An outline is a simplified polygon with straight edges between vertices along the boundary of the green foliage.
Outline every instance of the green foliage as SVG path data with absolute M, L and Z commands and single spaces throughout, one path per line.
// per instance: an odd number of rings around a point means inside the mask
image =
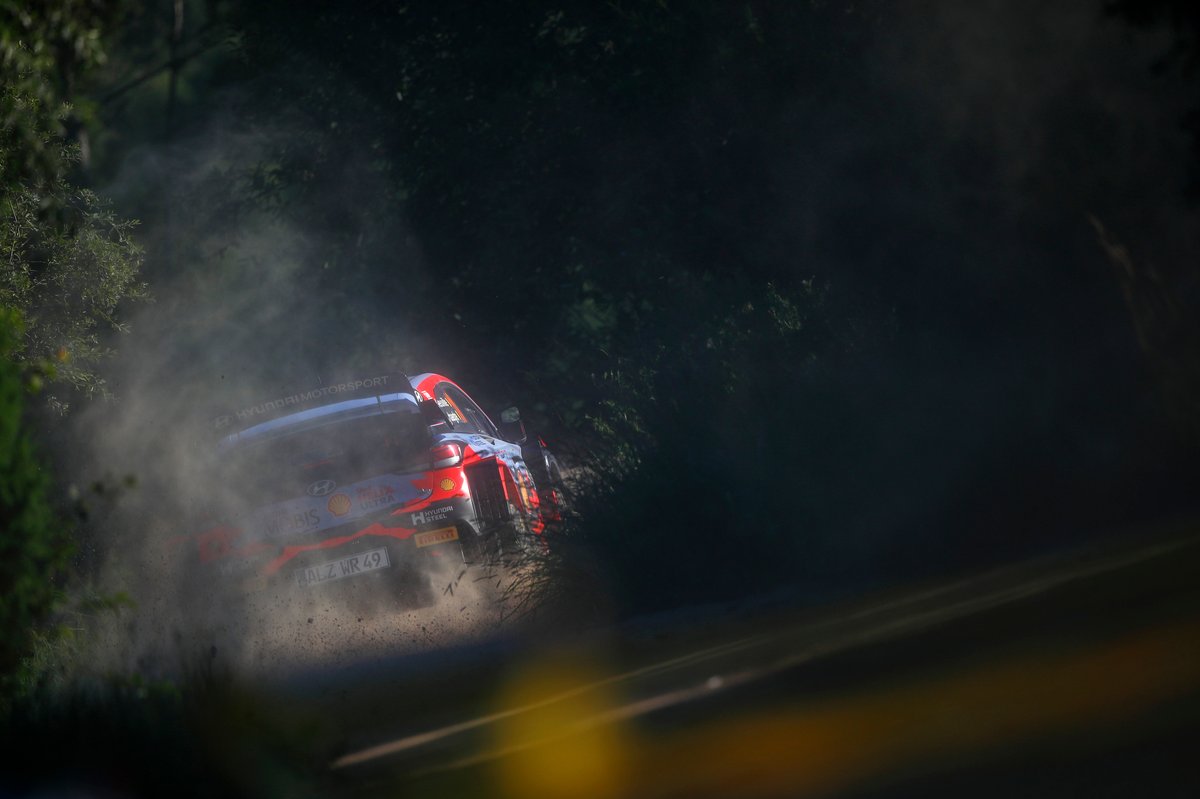
M 115 315 L 120 302 L 145 296 L 145 287 L 136 279 L 142 252 L 129 236 L 134 223 L 119 219 L 91 191 L 74 189 L 60 180 L 47 196 L 22 185 L 1 198 L 7 222 L 0 232 L 0 249 L 6 256 L 0 275 L 0 304 L 22 310 L 28 321 L 23 345 L 14 354 L 26 361 L 52 358 L 60 363 L 59 374 L 77 388 L 89 393 L 99 386 L 99 378 L 88 368 L 107 353 L 99 338 L 103 328 L 122 329 Z
M 33 642 L 35 625 L 45 618 L 60 596 L 55 580 L 66 568 L 72 550 L 68 527 L 56 515 L 48 498 L 50 481 L 37 457 L 23 418 L 27 382 L 11 354 L 20 336 L 20 316 L 10 309 L 0 313 L 0 678 L 5 688 L 21 661 L 29 652 Z
M 1195 77 L 1200 68 L 1200 6 L 1190 0 L 1107 0 L 1105 7 L 1109 14 L 1122 19 L 1135 28 L 1152 29 L 1169 26 L 1173 35 L 1172 44 L 1154 64 L 1154 70 L 1160 74 L 1175 71 L 1181 72 L 1189 79 L 1192 90 L 1192 106 L 1180 121 L 1182 127 L 1192 138 L 1193 160 L 1188 166 L 1190 174 L 1189 199 L 1194 203 L 1200 202 L 1200 92 L 1196 91 Z
M 239 114 L 263 129 L 279 129 L 249 181 L 255 199 L 309 235 L 312 245 L 301 268 L 313 293 L 389 298 L 385 312 L 429 332 L 481 383 L 511 397 L 541 394 L 558 398 L 548 415 L 532 414 L 539 427 L 574 433 L 598 428 L 606 404 L 644 398 L 602 375 L 656 369 L 655 361 L 689 358 L 692 344 L 722 350 L 737 338 L 724 322 L 744 328 L 747 343 L 758 334 L 746 325 L 776 322 L 739 312 L 746 302 L 759 308 L 767 291 L 798 301 L 812 272 L 786 243 L 794 226 L 772 190 L 770 152 L 827 111 L 830 86 L 855 85 L 859 39 L 875 23 L 836 4 L 704 4 L 537 2 L 492 6 L 464 3 L 399 8 L 381 1 L 351 8 L 268 3 L 233 4 L 228 21 L 237 34 Z M 405 249 L 397 216 L 411 226 L 432 276 L 403 268 Z M 329 302 L 330 323 L 307 319 L 323 331 L 374 318 L 369 313 L 337 314 Z M 272 79 L 246 85 L 246 70 Z
M 59 582 L 74 549 L 69 525 L 56 514 L 49 499 L 50 479 L 36 456 L 24 414 L 25 395 L 46 380 L 59 381 L 86 394 L 102 387 L 93 366 L 107 353 L 101 339 L 105 330 L 121 329 L 116 314 L 121 302 L 145 295 L 137 278 L 142 252 L 129 235 L 134 223 L 120 219 L 90 191 L 73 186 L 67 175 L 78 163 L 80 118 L 68 103 L 80 78 L 105 60 L 101 31 L 113 23 L 119 4 L 78 0 L 51 0 L 39 4 L 0 2 L 0 364 L 0 675 L 6 694 L 14 688 L 22 662 L 40 641 L 44 645 L 55 633 L 39 627 L 59 600 Z M 63 405 L 61 397 L 50 397 L 51 404 Z
M 88 588 L 80 589 L 73 586 L 70 597 L 58 603 L 50 619 L 31 628 L 29 645 L 25 656 L 6 687 L 10 700 L 33 696 L 41 692 L 68 689 L 72 684 L 97 677 L 96 652 L 102 638 L 112 634 L 113 626 L 128 621 L 128 614 L 122 619 L 121 610 L 132 610 L 137 606 L 125 591 L 103 596 Z
M 8 1 L 0 6 L 0 174 L 0 306 L 18 309 L 25 319 L 25 338 L 10 346 L 10 355 L 28 364 L 51 358 L 59 363 L 58 377 L 88 395 L 102 387 L 93 367 L 107 352 L 100 340 L 104 330 L 121 329 L 115 315 L 120 302 L 145 296 L 145 288 L 137 279 L 143 253 L 130 236 L 134 222 L 120 219 L 92 192 L 72 186 L 66 174 L 79 160 L 79 147 L 68 141 L 68 133 L 79 125 L 65 101 L 79 76 L 104 61 L 101 32 L 116 12 L 117 4 L 59 0 L 30 7 Z
M 860 82 L 862 37 L 876 22 L 839 4 L 703 4 L 543 2 L 500 4 L 309 6 L 269 1 L 227 6 L 237 51 L 224 76 L 235 88 L 237 119 L 261 136 L 257 164 L 219 187 L 303 235 L 288 278 L 315 299 L 298 315 L 316 358 L 371 349 L 398 323 L 419 331 L 436 345 L 416 354 L 420 366 L 459 374 L 492 410 L 507 400 L 521 403 L 529 424 L 589 478 L 578 535 L 598 543 L 609 563 L 620 563 L 627 540 L 610 534 L 662 516 L 663 496 L 699 509 L 636 541 L 646 564 L 671 560 L 674 536 L 692 535 L 708 516 L 734 520 L 723 533 L 752 559 L 790 535 L 762 535 L 762 523 L 791 510 L 761 496 L 761 486 L 794 477 L 774 469 L 770 443 L 795 451 L 793 418 L 782 410 L 804 402 L 806 374 L 850 345 L 847 326 L 832 323 L 825 290 L 812 286 L 814 246 L 796 233 L 796 208 L 775 194 L 776 153 L 793 152 L 829 112 L 831 95 Z M 271 330 L 221 362 L 223 371 L 275 369 L 298 337 L 292 325 L 278 345 Z M 670 602 L 702 586 L 698 565 L 686 590 L 662 593 L 656 601 Z M 273 272 L 270 263 L 245 265 L 246 283 Z M 725 557 L 715 532 L 707 542 L 709 557 Z
M 91 367 L 108 353 L 101 340 L 101 332 L 123 328 L 115 315 L 121 302 L 145 297 L 145 286 L 137 280 L 142 251 L 130 236 L 134 223 L 120 219 L 90 191 L 73 188 L 60 179 L 42 193 L 22 184 L 0 195 L 5 224 L 0 230 L 0 251 L 5 259 L 0 269 L 0 305 L 21 310 L 27 321 L 24 339 L 12 354 L 25 362 L 52 359 L 59 363 L 59 377 L 86 394 L 100 388 L 100 380 Z
M 106 60 L 100 32 L 115 19 L 120 3 L 83 0 L 44 0 L 33 4 L 10 0 L 0 2 L 0 98 L 0 186 L 7 190 L 17 184 L 31 184 L 37 189 L 59 176 L 64 164 L 64 140 L 72 110 L 64 98 L 71 97 L 77 77 Z

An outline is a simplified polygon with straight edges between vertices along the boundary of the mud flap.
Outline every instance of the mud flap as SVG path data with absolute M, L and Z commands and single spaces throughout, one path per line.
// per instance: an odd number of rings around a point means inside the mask
M 475 514 L 482 527 L 508 523 L 511 518 L 508 500 L 500 471 L 501 467 L 495 459 L 488 459 L 469 467 L 465 470 Z

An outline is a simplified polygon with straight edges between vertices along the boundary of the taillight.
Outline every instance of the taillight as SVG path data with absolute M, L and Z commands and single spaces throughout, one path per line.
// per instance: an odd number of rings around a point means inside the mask
M 435 469 L 450 467 L 459 464 L 462 460 L 462 452 L 461 448 L 458 444 L 450 443 L 433 448 L 430 453 L 432 465 Z

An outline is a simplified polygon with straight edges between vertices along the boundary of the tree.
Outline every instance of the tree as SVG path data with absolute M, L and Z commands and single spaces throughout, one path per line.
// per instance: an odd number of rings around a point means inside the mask
M 581 533 L 628 576 L 630 602 L 670 602 L 707 593 L 721 576 L 723 592 L 737 592 L 749 575 L 769 582 L 764 555 L 794 547 L 788 528 L 762 523 L 794 513 L 790 503 L 761 495 L 760 486 L 789 481 L 801 458 L 778 464 L 776 451 L 810 454 L 781 417 L 803 397 L 805 373 L 833 346 L 822 290 L 813 288 L 814 265 L 794 246 L 795 224 L 776 190 L 774 153 L 796 146 L 797 133 L 820 123 L 837 88 L 861 86 L 860 38 L 875 19 L 832 4 L 569 3 L 474 4 L 322 6 L 304 14 L 278 2 L 234 4 L 228 22 L 237 32 L 237 119 L 274 135 L 250 181 L 256 200 L 306 236 L 298 283 L 317 298 L 303 324 L 322 335 L 311 349 L 344 358 L 354 347 L 330 344 L 360 324 L 364 343 L 396 319 L 426 333 L 438 347 L 421 355 L 492 389 L 485 401 L 520 397 L 531 428 L 570 448 L 594 478 Z M 666 497 L 687 509 L 632 544 L 610 534 L 656 516 Z M 665 589 L 653 566 L 679 557 L 699 560 L 671 572 L 676 589 Z M 406 258 L 408 234 L 421 244 L 420 258 Z M 748 399 L 767 390 L 771 399 L 755 409 Z
M 87 395 L 103 386 L 93 366 L 107 352 L 100 339 L 104 329 L 121 329 L 116 314 L 120 302 L 145 296 L 145 288 L 137 279 L 143 256 L 130 234 L 135 222 L 118 218 L 95 194 L 72 184 L 67 175 L 80 158 L 80 148 L 68 136 L 80 123 L 67 102 L 79 77 L 104 60 L 101 32 L 113 19 L 119 4 L 55 1 L 24 9 L 13 3 L 0 7 L 0 218 L 0 258 L 0 306 L 21 311 L 24 338 L 11 344 L 11 356 L 28 364 L 51 358 L 59 362 L 58 378 Z
M 80 146 L 71 138 L 80 121 L 67 103 L 80 76 L 104 59 L 101 31 L 114 20 L 119 4 L 55 0 L 26 7 L 17 3 L 0 4 L 0 259 L 0 470 L 0 679 L 8 680 L 28 650 L 37 624 L 53 609 L 57 596 L 56 580 L 73 552 L 69 528 L 49 501 L 51 482 L 36 454 L 25 416 L 26 389 L 49 377 L 87 394 L 103 386 L 93 366 L 106 353 L 100 337 L 105 328 L 120 328 L 115 312 L 122 301 L 145 295 L 137 277 L 142 252 L 129 235 L 134 223 L 118 218 L 91 192 L 73 185 L 68 175 L 80 157 Z M 51 398 L 51 404 L 65 404 L 61 396 Z M 43 368 L 50 360 L 58 364 L 58 369 Z
M 37 457 L 29 434 L 22 421 L 28 384 L 27 376 L 11 356 L 22 335 L 20 314 L 6 310 L 0 312 L 0 687 L 10 678 L 29 649 L 36 624 L 52 609 L 57 597 L 55 578 L 66 566 L 72 550 L 67 526 L 55 515 L 48 497 L 50 481 Z
M 1200 66 L 1200 6 L 1190 0 L 1108 0 L 1105 7 L 1108 13 L 1136 28 L 1148 30 L 1169 26 L 1173 35 L 1172 45 L 1161 56 L 1154 65 L 1154 72 L 1161 74 L 1177 71 L 1192 77 Z M 1198 104 L 1192 107 L 1180 123 L 1192 139 L 1194 155 L 1200 157 L 1200 96 L 1197 96 Z M 1194 160 L 1190 166 L 1191 182 L 1189 188 L 1189 198 L 1194 202 L 1200 201 L 1200 161 Z

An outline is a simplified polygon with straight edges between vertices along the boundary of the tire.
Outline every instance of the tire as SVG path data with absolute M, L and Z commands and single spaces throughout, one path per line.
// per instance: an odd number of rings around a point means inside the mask
M 515 506 L 510 503 L 509 508 L 511 517 L 509 521 L 499 528 L 498 533 L 501 561 L 508 565 L 520 562 L 528 555 L 537 552 L 541 546 L 541 538 L 532 531 L 528 517 Z
M 543 447 L 539 439 L 534 437 L 522 447 L 522 454 L 534 482 L 539 502 L 539 511 L 542 515 L 543 522 L 548 525 L 560 524 L 567 505 L 560 470 L 547 449 Z
M 570 512 L 571 506 L 570 498 L 566 490 L 561 473 L 557 464 L 553 464 L 550 470 L 550 483 L 554 498 L 554 504 L 559 516 L 558 522 L 561 523 L 563 518 Z
M 487 563 L 492 557 L 492 552 L 494 548 L 494 542 L 490 536 L 479 534 L 471 525 L 461 522 L 458 526 L 459 542 L 464 564 L 469 566 Z

